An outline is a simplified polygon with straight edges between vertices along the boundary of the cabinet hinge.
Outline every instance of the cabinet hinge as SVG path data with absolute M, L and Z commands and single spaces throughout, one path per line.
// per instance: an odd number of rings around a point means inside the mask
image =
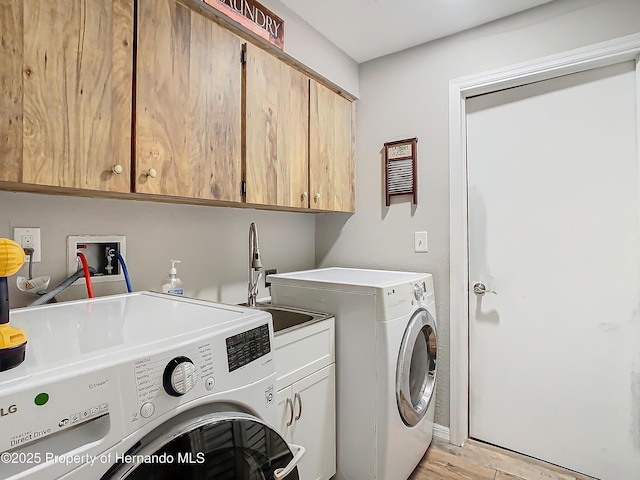
M 242 180 L 240 183 L 240 190 L 241 196 L 245 196 L 246 194 L 246 181 Z
M 246 50 L 242 50 L 241 52 L 241 56 L 240 61 L 241 59 L 241 64 L 243 65 L 247 63 L 247 54 Z

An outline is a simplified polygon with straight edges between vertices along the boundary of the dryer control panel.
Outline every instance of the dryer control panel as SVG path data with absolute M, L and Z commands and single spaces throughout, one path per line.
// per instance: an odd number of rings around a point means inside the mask
M 396 318 L 407 314 L 418 305 L 425 307 L 431 305 L 435 300 L 434 293 L 433 278 L 431 274 L 427 274 L 424 278 L 408 283 L 382 289 L 382 307 L 384 310 L 384 318 Z

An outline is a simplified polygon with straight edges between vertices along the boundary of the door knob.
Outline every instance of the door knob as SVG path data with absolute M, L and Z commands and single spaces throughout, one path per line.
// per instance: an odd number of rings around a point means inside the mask
M 492 290 L 487 290 L 485 284 L 479 282 L 474 284 L 473 289 L 474 293 L 479 296 L 483 296 L 486 293 L 491 293 L 497 295 L 497 292 L 496 292 Z
M 117 164 L 112 167 L 112 172 L 115 174 L 120 174 L 123 172 L 123 168 L 122 165 L 118 164 Z
M 317 203 L 318 203 L 318 202 L 320 198 L 320 194 L 318 193 L 317 192 L 314 196 L 314 202 Z
M 148 177 L 152 178 L 156 178 L 157 174 L 157 171 L 154 169 L 152 168 L 148 170 L 147 175 Z

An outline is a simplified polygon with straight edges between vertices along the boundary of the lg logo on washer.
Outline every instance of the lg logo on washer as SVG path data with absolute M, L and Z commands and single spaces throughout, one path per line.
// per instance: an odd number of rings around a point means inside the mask
M 17 412 L 17 405 L 13 404 L 6 408 L 4 407 L 0 407 L 0 417 L 4 417 Z

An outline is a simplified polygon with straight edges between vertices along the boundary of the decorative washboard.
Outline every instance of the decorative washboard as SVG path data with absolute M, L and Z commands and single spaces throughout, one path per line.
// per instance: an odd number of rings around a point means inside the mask
M 385 174 L 386 196 L 386 205 L 390 206 L 391 196 L 404 195 L 413 195 L 413 204 L 417 204 L 417 137 L 413 138 L 384 143 L 385 151 Z

